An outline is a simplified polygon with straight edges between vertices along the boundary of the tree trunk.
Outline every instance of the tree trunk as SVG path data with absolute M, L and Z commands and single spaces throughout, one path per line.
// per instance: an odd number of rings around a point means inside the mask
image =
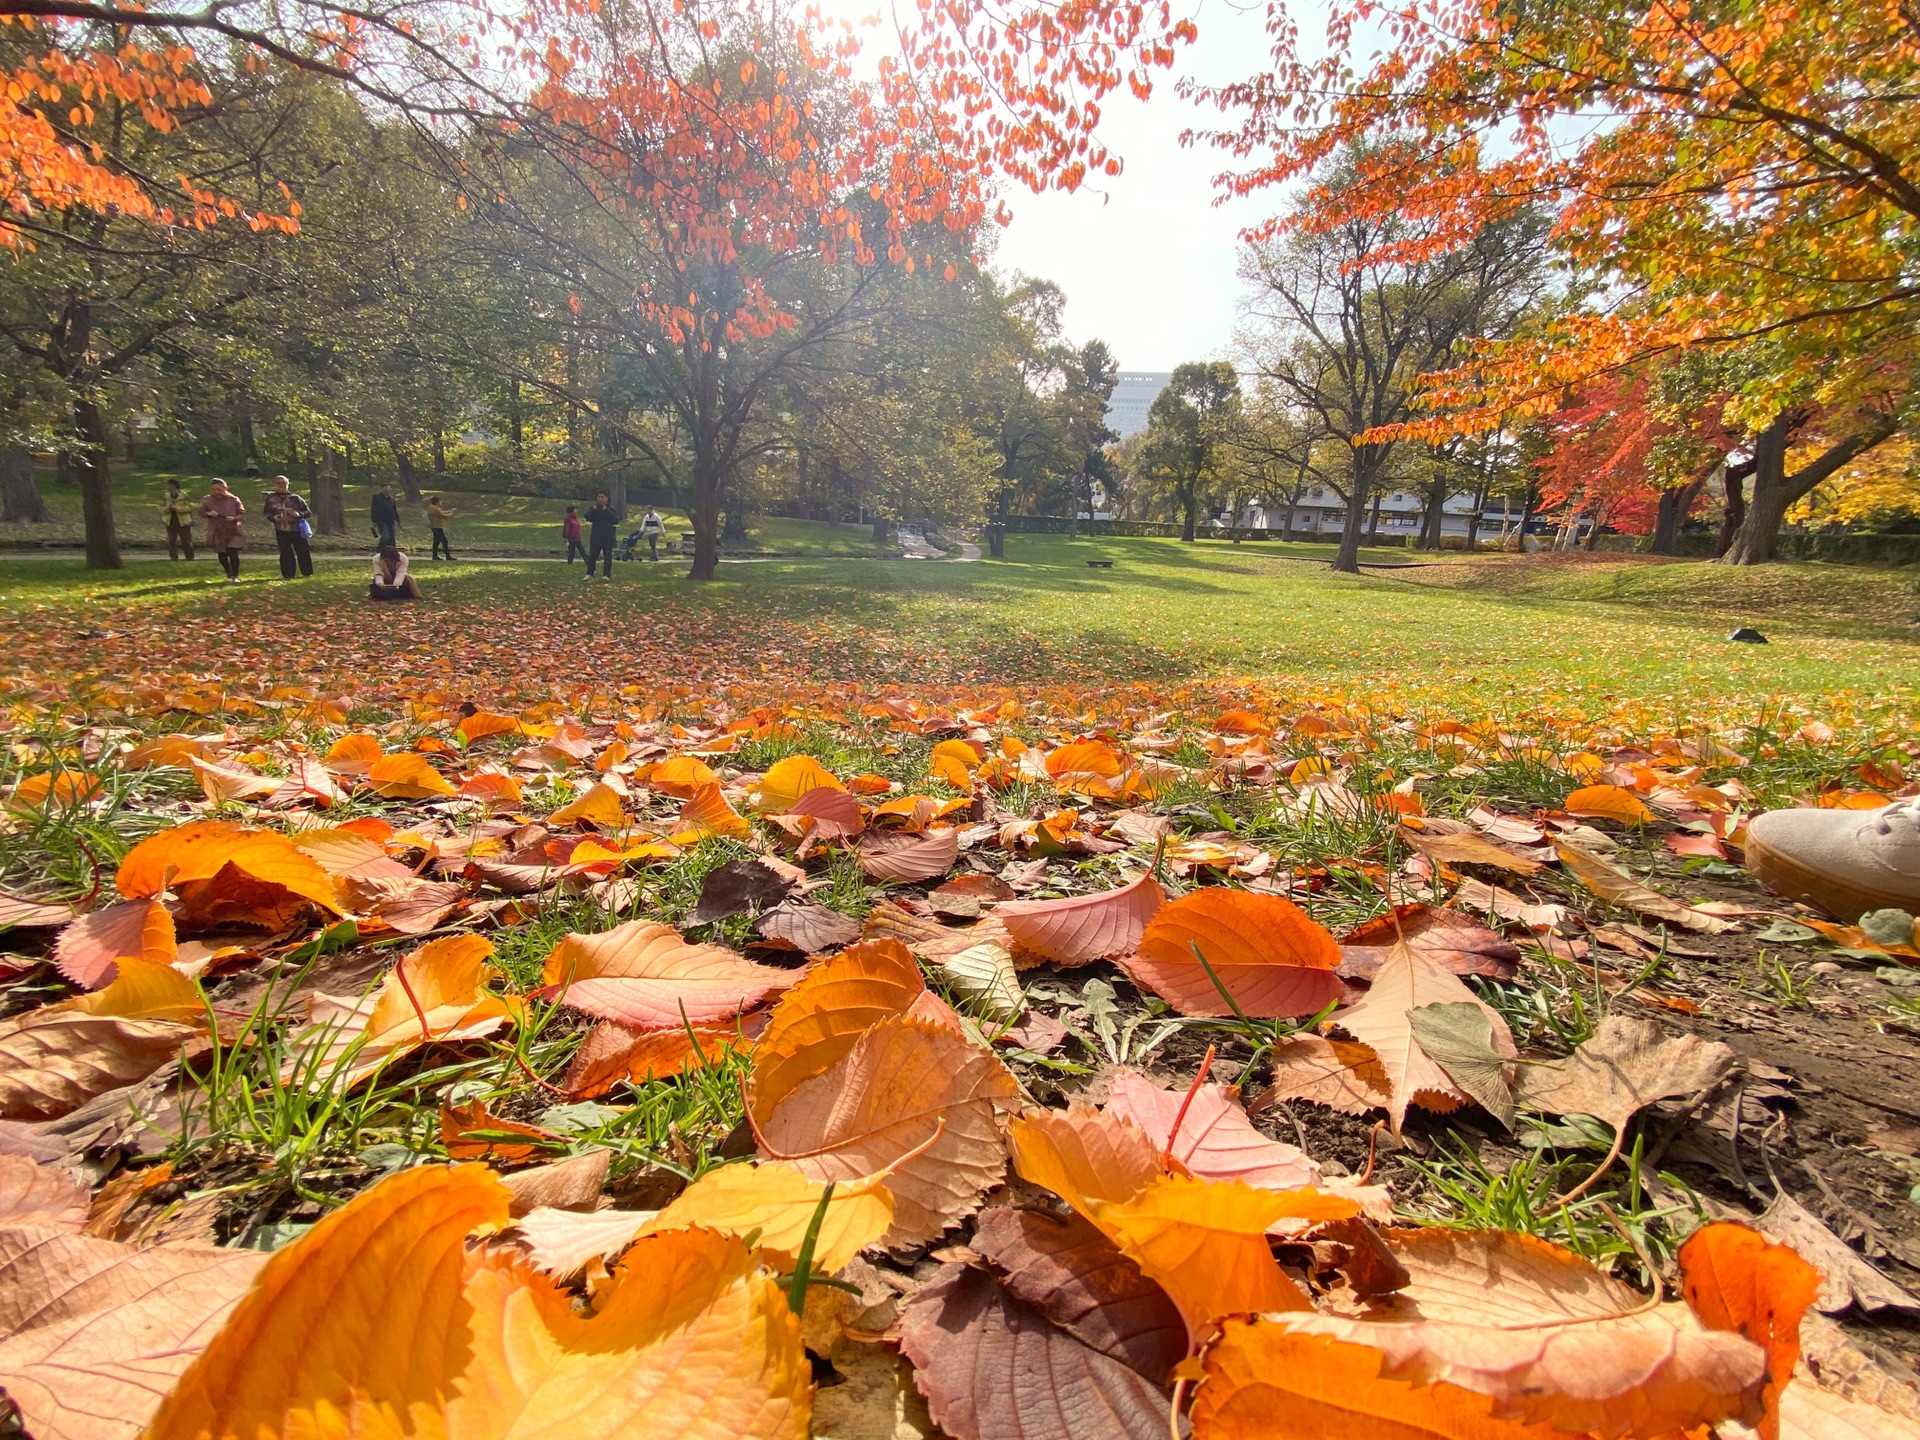
M 1335 572 L 1359 574 L 1358 552 L 1361 544 L 1368 504 L 1372 496 L 1375 467 L 1381 462 L 1372 455 L 1373 447 L 1359 447 L 1354 451 L 1351 487 L 1340 544 L 1331 567 Z
M 1376 491 L 1373 498 L 1367 530 L 1367 545 L 1373 546 L 1378 544 L 1378 530 L 1382 504 L 1384 497 L 1384 492 Z
M 1742 523 L 1719 563 L 1745 566 L 1773 561 L 1779 533 L 1790 507 L 1830 476 L 1895 433 L 1898 427 L 1893 417 L 1882 417 L 1790 475 L 1785 472 L 1786 454 L 1798 417 L 1783 411 L 1755 441 L 1752 495 Z
M 696 438 L 691 492 L 687 509 L 695 538 L 694 559 L 688 578 L 694 580 L 713 580 L 716 576 L 723 487 L 717 464 L 707 447 L 700 445 Z
M 1580 548 L 1590 553 L 1594 552 L 1597 548 L 1597 543 L 1604 520 L 1604 512 L 1597 510 Z M 1578 523 L 1576 519 L 1576 534 Z
M 1441 541 L 1444 523 L 1444 504 L 1448 497 L 1444 487 L 1436 485 L 1429 491 L 1421 536 L 1421 549 L 1438 552 L 1442 548 Z
M 738 543 L 743 544 L 747 538 L 747 531 L 745 523 L 746 513 L 737 495 L 730 502 L 726 508 L 721 538 L 725 543 L 734 544 Z
M 90 398 L 76 398 L 74 405 L 75 426 L 84 449 L 76 453 L 76 459 L 82 498 L 87 567 L 91 569 L 118 569 L 124 566 L 114 522 L 105 427 L 99 408 Z
M 1194 542 L 1196 538 L 1196 526 L 1198 502 L 1197 477 L 1192 491 L 1182 492 L 1180 496 L 1183 506 L 1183 525 L 1181 537 L 1182 542 Z
M 310 454 L 307 463 L 310 491 L 310 504 L 313 511 L 313 526 L 318 534 L 344 537 L 348 534 L 343 484 L 331 461 L 324 472 L 319 469 Z
M 446 473 L 445 435 L 443 431 L 437 426 L 433 437 L 432 454 L 432 463 L 433 473 L 440 475 Z
M 245 460 L 258 464 L 259 456 L 250 397 L 243 395 L 239 402 L 238 428 Z
M 1708 482 L 1705 477 L 1662 491 L 1659 501 L 1655 527 L 1648 553 L 1668 556 L 1677 555 L 1679 537 L 1687 516 Z
M 876 516 L 872 524 L 872 543 L 877 546 L 888 544 L 892 535 L 892 526 L 890 521 L 884 517 Z
M 627 477 L 623 466 L 611 475 L 607 484 L 610 508 L 614 511 L 617 521 L 625 522 L 628 512 Z
M 24 447 L 15 445 L 0 448 L 0 499 L 3 503 L 0 518 L 4 523 L 50 523 L 54 518 L 47 508 L 36 481 L 32 453 Z
M 397 444 L 389 442 L 395 456 L 398 473 L 405 499 L 410 502 L 419 502 L 424 498 L 418 483 L 418 473 L 408 450 Z
M 1741 465 L 1726 467 L 1722 474 L 1725 499 L 1722 524 L 1715 548 L 1716 559 L 1725 556 L 1744 523 L 1746 511 L 1744 484 L 1746 477 L 1754 473 L 1756 461 L 1750 460 Z

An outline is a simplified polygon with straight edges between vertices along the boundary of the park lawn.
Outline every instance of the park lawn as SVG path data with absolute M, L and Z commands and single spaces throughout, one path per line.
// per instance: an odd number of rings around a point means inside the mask
M 688 585 L 681 561 L 618 566 L 614 584 L 582 585 L 579 569 L 549 562 L 418 564 L 429 602 L 420 611 L 371 611 L 360 598 L 361 562 L 326 556 L 313 583 L 281 586 L 267 556 L 252 556 L 244 585 L 212 583 L 211 568 L 145 560 L 104 576 L 67 560 L 0 561 L 0 604 L 16 675 L 46 660 L 106 674 L 122 662 L 117 641 L 97 654 L 45 654 L 34 633 L 62 627 L 137 639 L 155 663 L 200 633 L 267 617 L 288 645 L 271 663 L 294 672 L 327 666 L 322 652 L 340 636 L 378 636 L 395 667 L 483 652 L 490 672 L 520 649 L 519 680 L 569 673 L 572 653 L 600 656 L 590 671 L 635 686 L 708 687 L 755 702 L 812 687 L 1079 690 L 1091 699 L 1196 686 L 1487 717 L 1543 713 L 1578 719 L 1631 711 L 1640 724 L 1737 723 L 1778 699 L 1841 724 L 1903 719 L 1914 698 L 1913 579 L 1900 573 L 1792 564 L 1745 573 L 1701 563 L 1622 560 L 1603 567 L 1552 557 L 1487 557 L 1435 567 L 1344 576 L 1266 547 L 1013 535 L 999 563 L 800 558 L 724 565 L 715 584 Z M 1760 627 L 1770 645 L 1733 644 L 1724 637 L 1735 622 Z M 319 648 L 303 666 L 302 635 Z

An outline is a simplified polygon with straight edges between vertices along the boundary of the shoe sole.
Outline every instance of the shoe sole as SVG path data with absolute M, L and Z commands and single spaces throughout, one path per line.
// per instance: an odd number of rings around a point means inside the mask
M 1750 834 L 1745 851 L 1746 868 L 1753 877 L 1778 894 L 1810 903 L 1848 924 L 1856 922 L 1861 915 L 1878 909 L 1897 908 L 1912 911 L 1920 901 L 1920 894 L 1903 895 L 1844 880 L 1810 869 Z

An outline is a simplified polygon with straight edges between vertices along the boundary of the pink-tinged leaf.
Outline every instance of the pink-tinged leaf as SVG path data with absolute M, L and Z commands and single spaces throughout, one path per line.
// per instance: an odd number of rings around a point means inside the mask
M 1100 1436 L 1104 1440 L 1163 1440 L 1167 1433 L 1167 1401 L 1160 1388 L 1123 1364 L 1088 1346 L 1008 1295 L 990 1275 L 963 1265 L 948 1265 L 908 1306 L 901 1323 L 900 1348 L 914 1366 L 914 1379 L 940 1429 L 957 1440 L 1001 1440 L 1005 1437 Z
M 1222 888 L 1199 889 L 1162 908 L 1148 923 L 1137 953 L 1119 962 L 1135 983 L 1154 991 L 1185 1015 L 1226 1016 L 1238 1011 L 1252 1017 L 1308 1016 L 1338 1001 L 1346 990 L 1336 972 L 1341 954 L 1330 934 L 1291 902 L 1275 896 Z
M 0 1154 L 0 1230 L 37 1227 L 78 1233 L 88 1220 L 89 1191 L 69 1170 L 54 1164 L 42 1164 L 24 1156 Z
M 872 833 L 860 844 L 859 855 L 862 870 L 871 878 L 886 883 L 910 883 L 943 876 L 951 869 L 958 856 L 958 830 L 942 826 L 911 834 Z
M 1137 948 L 1148 923 L 1165 903 L 1164 891 L 1149 873 L 1125 886 L 1091 895 L 1052 900 L 1012 901 L 1000 904 L 993 913 L 1023 948 L 1061 963 L 1076 964 L 1131 952 Z
M 1370 982 L 1394 945 L 1404 938 L 1409 948 L 1439 962 L 1457 976 L 1477 975 L 1502 981 L 1515 978 L 1521 963 L 1520 951 L 1503 936 L 1468 915 L 1452 910 L 1416 904 L 1398 907 L 1395 911 L 1361 926 L 1338 940 L 1342 959 L 1339 969 L 1340 977 L 1361 987 Z
M 1687 832 L 1670 832 L 1664 838 L 1664 843 L 1674 854 L 1684 857 L 1698 857 L 1724 860 L 1728 858 L 1728 853 L 1720 838 L 1710 834 Z
M 554 999 L 591 1014 L 642 1030 L 724 1021 L 791 984 L 793 973 L 755 964 L 720 946 L 688 944 L 672 927 L 645 921 L 632 921 L 603 933 L 567 935 L 549 955 L 543 972 L 544 986 L 537 998 Z
M 857 798 L 848 791 L 827 786 L 819 786 L 802 794 L 787 813 L 792 816 L 804 817 L 813 820 L 812 835 L 824 840 L 859 835 L 865 827 L 865 816 Z
M 1135 1072 L 1123 1070 L 1114 1074 L 1105 1111 L 1137 1123 L 1158 1149 L 1165 1150 L 1172 1134 L 1172 1153 L 1194 1177 L 1211 1180 L 1236 1180 L 1261 1188 L 1283 1190 L 1318 1184 L 1321 1178 L 1320 1167 L 1299 1148 L 1258 1133 L 1228 1086 L 1216 1084 L 1203 1085 L 1188 1104 L 1186 1090 L 1163 1090 Z M 1175 1134 L 1173 1126 L 1183 1104 L 1188 1105 Z
M 164 905 L 155 898 L 120 901 L 78 917 L 62 930 L 54 946 L 54 960 L 62 976 L 72 983 L 88 989 L 98 989 L 110 983 L 117 973 L 117 960 L 124 956 L 136 956 L 171 964 L 176 952 L 174 920 Z

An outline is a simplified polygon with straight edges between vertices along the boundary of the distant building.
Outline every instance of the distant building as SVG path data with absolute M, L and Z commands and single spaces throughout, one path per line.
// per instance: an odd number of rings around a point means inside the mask
M 1119 376 L 1107 406 L 1105 418 L 1108 426 L 1123 439 L 1147 428 L 1150 406 L 1171 379 L 1170 372 L 1123 372 Z
M 1296 535 L 1337 534 L 1345 528 L 1346 503 L 1335 491 L 1315 485 L 1303 491 L 1298 505 L 1293 507 L 1291 530 Z M 1424 515 L 1426 501 L 1421 495 L 1401 490 L 1381 492 L 1378 534 L 1384 539 L 1394 537 L 1417 538 Z M 1250 502 L 1243 507 L 1238 520 L 1240 526 L 1280 533 L 1288 527 L 1289 508 L 1284 499 Z M 1442 536 L 1466 537 L 1475 506 L 1471 495 L 1456 493 L 1448 497 L 1443 506 Z M 1483 512 L 1476 532 L 1483 541 L 1501 536 L 1504 527 L 1518 524 L 1518 509 L 1489 508 Z M 1535 516 L 1534 529 L 1541 529 L 1542 519 Z

